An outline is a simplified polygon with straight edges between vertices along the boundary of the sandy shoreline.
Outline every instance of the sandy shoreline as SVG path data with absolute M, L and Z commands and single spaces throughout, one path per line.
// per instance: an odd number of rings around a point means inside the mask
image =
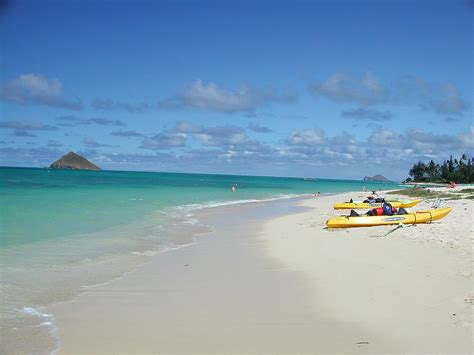
M 199 242 L 191 246 L 157 255 L 136 271 L 107 284 L 91 288 L 75 301 L 52 306 L 46 311 L 54 315 L 62 344 L 60 353 L 229 352 L 239 353 L 288 352 L 455 352 L 470 353 L 472 349 L 472 278 L 471 267 L 472 219 L 462 218 L 468 213 L 472 217 L 472 200 L 448 201 L 454 212 L 441 221 L 428 225 L 399 229 L 388 236 L 379 238 L 394 227 L 383 227 L 333 231 L 323 230 L 327 217 L 341 214 L 332 210 L 332 203 L 361 195 L 353 193 L 304 199 L 221 207 L 202 211 L 195 215 L 201 222 L 211 224 L 214 230 L 210 235 L 199 237 Z
M 320 208 L 334 199 L 324 197 L 319 200 L 305 200 L 299 204 L 312 209 L 297 215 L 281 217 L 266 224 L 263 234 L 273 255 L 292 269 L 302 271 L 309 277 L 313 290 L 315 307 L 330 311 L 335 320 L 372 330 L 366 346 L 368 352 L 438 352 L 447 353 L 472 351 L 472 287 L 471 250 L 473 233 L 471 218 L 464 219 L 460 216 L 472 216 L 472 201 L 464 200 L 450 201 L 443 204 L 453 207 L 453 213 L 441 221 L 428 225 L 410 226 L 385 235 L 397 227 L 378 227 L 344 230 L 316 230 L 335 212 Z M 354 193 L 336 196 L 344 200 L 353 197 Z M 379 335 L 391 340 L 384 344 L 379 344 Z M 430 208 L 430 203 L 425 202 L 418 209 Z

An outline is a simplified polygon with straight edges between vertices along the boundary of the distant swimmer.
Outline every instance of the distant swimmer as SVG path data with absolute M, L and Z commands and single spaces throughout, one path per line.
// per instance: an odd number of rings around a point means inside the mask
M 233 184 L 231 187 L 231 192 L 235 192 L 236 190 L 236 186 Z

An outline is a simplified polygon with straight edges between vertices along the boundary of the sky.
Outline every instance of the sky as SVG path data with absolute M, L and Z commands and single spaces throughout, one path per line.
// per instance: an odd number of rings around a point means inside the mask
M 75 151 L 105 169 L 358 179 L 380 173 L 393 180 L 405 180 L 411 166 L 419 160 L 441 162 L 451 156 L 474 155 L 474 125 L 472 117 L 473 79 L 473 2 L 468 0 L 302 1 L 92 1 L 0 1 L 0 39 L 2 55 L 0 61 L 0 166 L 46 167 L 69 151 Z

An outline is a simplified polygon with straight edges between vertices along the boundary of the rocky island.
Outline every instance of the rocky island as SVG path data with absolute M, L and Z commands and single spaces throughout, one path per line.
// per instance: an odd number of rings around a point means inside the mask
M 368 176 L 365 176 L 363 180 L 366 181 L 373 181 L 386 182 L 390 182 L 392 181 L 383 176 L 379 174 L 378 174 L 372 177 Z
M 50 165 L 50 169 L 61 169 L 82 170 L 102 170 L 98 166 L 92 163 L 85 158 L 73 152 L 70 152 L 65 155 Z

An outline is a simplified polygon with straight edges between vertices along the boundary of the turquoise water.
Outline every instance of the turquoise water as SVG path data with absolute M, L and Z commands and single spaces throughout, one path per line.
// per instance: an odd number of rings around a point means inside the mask
M 19 168 L 0 168 L 1 247 L 35 242 L 47 239 L 67 237 L 72 234 L 88 233 L 116 225 L 127 224 L 153 211 L 166 209 L 173 206 L 243 200 L 256 200 L 280 196 L 320 192 L 324 193 L 360 190 L 365 186 L 369 189 L 381 189 L 396 188 L 395 184 L 371 183 L 360 181 L 330 180 L 305 181 L 295 178 L 288 178 L 195 174 L 133 172 L 111 171 L 77 171 Z M 231 184 L 237 184 L 237 191 L 233 194 L 230 189 Z
M 201 225 L 193 217 L 193 211 L 200 208 L 236 203 L 289 197 L 304 194 L 342 192 L 346 191 L 377 190 L 397 188 L 397 184 L 342 180 L 327 180 L 305 181 L 295 178 L 135 172 L 107 171 L 77 171 L 19 168 L 0 168 L 0 353 L 41 353 L 52 352 L 60 347 L 60 340 L 57 336 L 54 316 L 45 312 L 45 307 L 54 303 L 73 299 L 88 286 L 106 282 L 127 272 L 146 261 L 149 256 L 197 242 L 194 236 L 211 231 L 209 226 Z M 237 185 L 236 192 L 231 192 L 231 185 Z

